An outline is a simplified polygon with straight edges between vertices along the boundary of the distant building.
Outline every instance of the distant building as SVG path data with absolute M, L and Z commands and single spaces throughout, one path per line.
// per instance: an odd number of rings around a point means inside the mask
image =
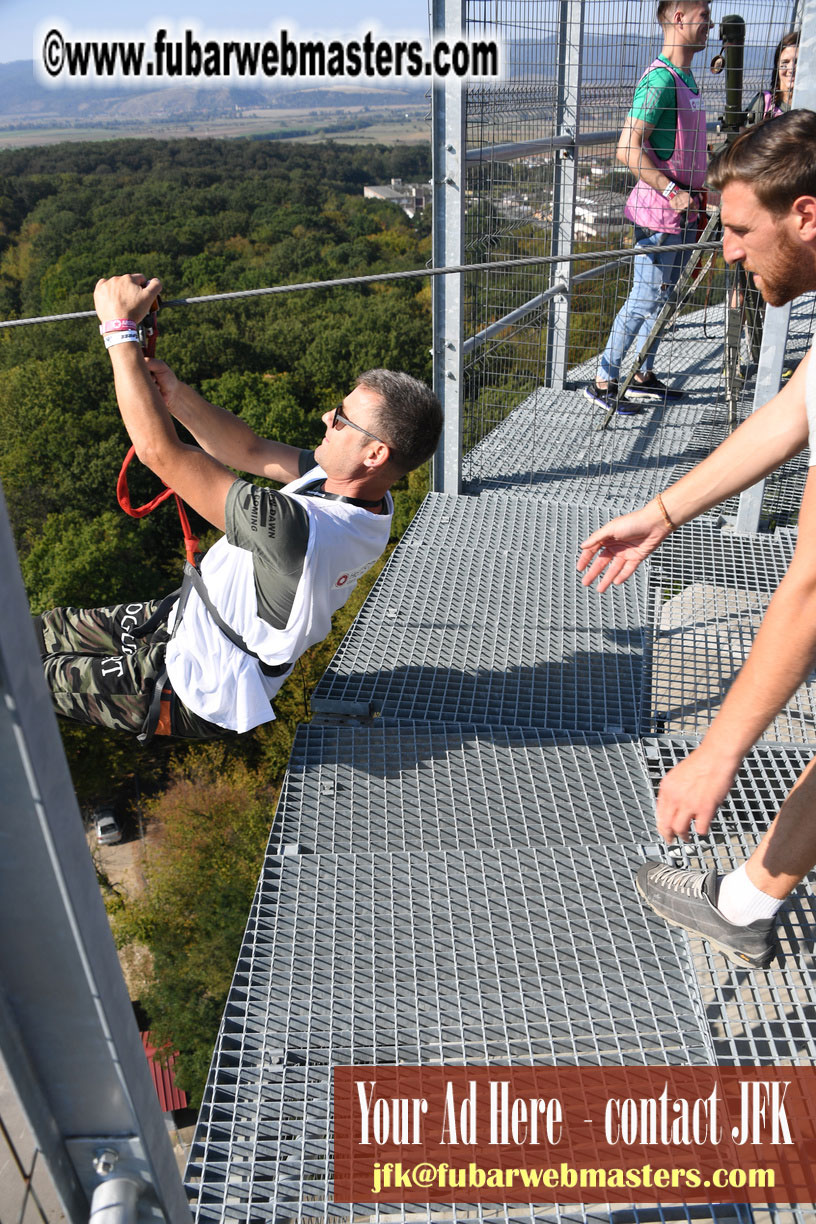
M 624 217 L 626 197 L 623 193 L 607 190 L 584 196 L 580 195 L 576 197 L 575 210 L 575 235 L 577 239 L 594 238 L 608 234 L 612 231 L 620 231 L 630 224 Z
M 392 178 L 389 185 L 366 185 L 363 189 L 364 197 L 370 199 L 379 199 L 396 204 L 403 209 L 410 218 L 414 217 L 416 213 L 425 207 L 431 196 L 431 184 L 404 184 L 401 178 Z
M 187 1094 L 176 1085 L 174 1075 L 176 1052 L 167 1053 L 168 1046 L 160 1049 L 154 1045 L 151 1032 L 145 1030 L 140 1034 L 162 1112 L 168 1116 L 179 1110 L 184 1110 L 187 1106 Z

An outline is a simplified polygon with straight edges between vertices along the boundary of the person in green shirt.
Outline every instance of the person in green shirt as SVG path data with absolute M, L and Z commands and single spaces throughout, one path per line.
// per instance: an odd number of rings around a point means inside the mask
M 663 384 L 652 371 L 658 341 L 653 342 L 624 399 L 619 398 L 618 381 L 623 357 L 634 343 L 640 351 L 690 252 L 663 249 L 668 246 L 696 240 L 697 193 L 704 184 L 707 158 L 705 111 L 690 66 L 695 55 L 705 46 L 712 23 L 709 3 L 662 0 L 656 14 L 664 35 L 663 50 L 641 79 L 618 143 L 617 157 L 637 178 L 624 213 L 635 225 L 635 246 L 647 253 L 635 259 L 631 293 L 616 317 L 594 381 L 586 388 L 587 398 L 604 409 L 614 406 L 620 416 L 641 412 L 640 402 L 660 403 L 679 393 Z

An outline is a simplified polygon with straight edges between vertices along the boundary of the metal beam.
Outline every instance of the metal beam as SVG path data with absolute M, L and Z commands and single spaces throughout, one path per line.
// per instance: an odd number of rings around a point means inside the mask
M 466 85 L 452 74 L 440 80 L 435 77 L 432 94 L 433 267 L 459 266 L 464 262 L 465 134 Z M 433 384 L 444 410 L 444 427 L 440 444 L 434 459 L 432 485 L 434 491 L 458 494 L 461 489 L 462 419 L 462 386 L 463 274 L 433 277 Z M 432 38 L 444 37 L 451 46 L 461 39 L 464 27 L 463 0 L 432 0 Z
M 133 1220 L 189 1224 L 190 1214 L 116 953 L 41 666 L 4 501 L 0 489 L 0 626 L 0 792 L 4 798 L 0 826 L 0 1045 L 15 1090 L 71 1224 L 86 1224 L 90 1203 L 108 1168 L 95 1158 L 102 1148 L 116 1153 L 116 1176 L 130 1178 L 144 1187 Z
M 581 87 L 584 16 L 584 0 L 561 0 L 560 7 L 556 126 L 558 137 L 570 136 L 571 147 L 563 149 L 554 164 L 552 232 L 552 255 L 572 254 L 577 181 L 575 147 L 575 135 L 578 129 Z M 567 294 L 552 297 L 549 308 L 546 357 L 545 362 L 545 385 L 562 388 L 567 374 L 572 263 L 566 260 L 552 266 L 551 287 L 562 281 L 568 286 Z
M 511 160 L 557 150 L 571 150 L 577 147 L 593 147 L 617 142 L 620 134 L 616 129 L 574 135 L 570 133 L 530 140 L 473 147 L 467 149 L 466 161 L 482 161 Z
M 466 152 L 466 162 L 510 160 L 558 150 L 570 150 L 593 147 L 617 143 L 620 133 L 618 128 L 604 131 L 569 133 L 523 141 L 471 147 Z M 707 131 L 714 133 L 719 130 L 718 121 L 708 121 Z

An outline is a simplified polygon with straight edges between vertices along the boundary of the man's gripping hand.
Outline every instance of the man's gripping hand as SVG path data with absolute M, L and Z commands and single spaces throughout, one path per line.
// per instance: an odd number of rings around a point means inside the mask
M 578 572 L 584 572 L 582 584 L 588 587 L 601 574 L 597 588 L 600 594 L 611 585 L 620 585 L 633 573 L 640 563 L 654 551 L 671 532 L 661 513 L 652 502 L 640 510 L 614 519 L 588 537 L 581 545 L 582 550 L 577 563 Z
M 156 385 L 169 411 L 173 413 L 183 385 L 172 370 L 165 362 L 152 358 L 145 358 L 145 364 L 152 379 Z
M 149 280 L 141 273 L 135 273 L 99 279 L 94 290 L 94 305 L 101 322 L 107 322 L 118 319 L 131 319 L 138 324 L 145 317 L 162 288 L 160 280 L 154 277 Z

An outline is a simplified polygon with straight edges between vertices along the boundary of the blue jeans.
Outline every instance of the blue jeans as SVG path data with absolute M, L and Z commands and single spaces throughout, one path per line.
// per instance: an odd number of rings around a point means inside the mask
M 635 226 L 635 247 L 649 251 L 648 257 L 635 257 L 633 283 L 629 296 L 614 321 L 606 347 L 600 359 L 598 375 L 602 380 L 618 380 L 622 361 L 633 342 L 637 342 L 637 353 L 642 347 L 692 251 L 667 251 L 663 249 L 665 245 L 695 241 L 696 235 L 696 221 L 678 234 L 657 233 Z M 642 364 L 641 372 L 647 374 L 651 371 L 659 341 L 659 337 L 652 344 Z

